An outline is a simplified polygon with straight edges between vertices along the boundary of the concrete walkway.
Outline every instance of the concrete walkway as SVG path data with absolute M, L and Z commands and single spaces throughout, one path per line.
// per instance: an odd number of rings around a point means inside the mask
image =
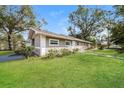
M 17 60 L 24 59 L 24 57 L 20 55 L 3 55 L 5 56 L 0 56 L 0 62 L 5 62 L 13 60 Z

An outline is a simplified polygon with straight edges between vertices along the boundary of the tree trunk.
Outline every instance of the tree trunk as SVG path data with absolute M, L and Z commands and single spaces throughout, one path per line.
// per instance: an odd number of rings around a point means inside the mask
M 9 50 L 10 50 L 14 49 L 12 47 L 12 33 L 9 33 L 8 36 L 8 46 Z
M 107 45 L 108 50 L 110 47 L 110 40 L 108 38 Z
M 108 33 L 107 42 L 107 48 L 110 48 L 110 33 L 108 29 Z

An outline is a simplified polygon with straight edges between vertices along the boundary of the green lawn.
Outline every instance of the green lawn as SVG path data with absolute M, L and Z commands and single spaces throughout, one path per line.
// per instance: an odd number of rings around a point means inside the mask
M 15 61 L 10 62 L 0 63 L 0 87 L 50 87 L 60 87 L 64 88 L 69 87 L 67 88 L 73 87 L 77 88 L 78 87 L 86 87 L 84 88 L 91 87 L 89 88 L 100 87 L 104 88 L 107 87 L 124 87 L 124 61 L 118 59 L 114 59 L 110 58 L 97 56 L 91 54 L 87 54 L 85 53 L 83 54 L 76 54 L 68 56 L 61 58 L 57 58 L 44 60 L 39 58 L 31 58 L 27 60 L 23 60 Z
M 7 55 L 11 54 L 12 53 L 14 52 L 12 51 L 0 51 L 0 56 Z
M 117 51 L 109 49 L 104 49 L 106 50 L 95 50 L 94 53 L 101 54 L 109 55 L 121 57 L 124 57 L 124 53 L 118 53 Z M 93 51 L 92 50 L 92 52 L 93 52 Z
M 104 49 L 106 50 L 96 50 L 95 53 L 108 54 L 110 55 L 117 54 L 117 51 L 109 49 Z

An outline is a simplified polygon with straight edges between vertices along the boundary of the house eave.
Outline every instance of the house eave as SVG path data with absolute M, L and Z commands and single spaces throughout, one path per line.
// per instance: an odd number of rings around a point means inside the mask
M 87 41 L 76 38 L 67 36 L 55 35 L 56 34 L 47 33 L 40 31 L 35 30 L 37 29 L 31 28 L 29 29 L 34 32 L 31 33 L 35 32 L 33 33 L 36 35 L 42 35 L 54 38 L 63 39 L 77 41 L 91 44 L 92 42 Z

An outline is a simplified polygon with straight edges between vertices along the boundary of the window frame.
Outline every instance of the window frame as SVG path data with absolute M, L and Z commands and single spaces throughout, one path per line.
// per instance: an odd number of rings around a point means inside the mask
M 49 46 L 59 46 L 59 39 L 53 39 L 49 39 Z M 58 42 L 58 44 L 51 44 L 51 41 L 53 40 Z
M 68 41 L 66 40 L 65 42 L 65 46 L 71 46 L 72 45 L 71 42 L 72 41 Z M 69 42 L 70 44 L 70 45 L 66 45 L 66 42 Z

